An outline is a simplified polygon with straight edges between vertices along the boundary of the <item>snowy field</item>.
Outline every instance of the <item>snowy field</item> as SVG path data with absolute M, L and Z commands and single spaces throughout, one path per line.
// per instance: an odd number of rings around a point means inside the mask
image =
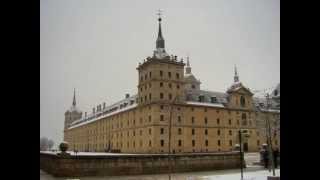
M 239 170 L 221 170 L 221 171 L 199 172 L 185 173 L 173 174 L 171 177 L 172 180 L 240 180 L 240 174 Z M 149 175 L 129 176 L 117 176 L 109 177 L 111 176 L 105 177 L 94 177 L 72 178 L 55 178 L 48 174 L 40 170 L 40 180 L 107 180 L 105 179 L 112 180 L 166 180 L 168 179 L 168 175 L 164 174 L 154 175 Z M 244 180 L 267 180 L 267 176 L 271 176 L 273 172 L 269 172 L 268 170 L 259 170 L 255 171 L 245 171 L 244 174 Z M 276 169 L 276 176 L 280 176 L 280 169 Z

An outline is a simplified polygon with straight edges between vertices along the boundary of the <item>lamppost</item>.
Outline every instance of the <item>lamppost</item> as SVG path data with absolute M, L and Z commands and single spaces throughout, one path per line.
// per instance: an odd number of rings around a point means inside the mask
M 172 102 L 170 107 L 169 120 L 168 127 L 169 125 L 168 140 L 168 155 L 169 171 L 169 180 L 171 180 L 172 165 L 171 162 L 171 137 L 172 121 L 172 112 L 174 107 L 174 103 L 175 103 L 178 97 L 179 96 L 175 96 L 175 97 Z

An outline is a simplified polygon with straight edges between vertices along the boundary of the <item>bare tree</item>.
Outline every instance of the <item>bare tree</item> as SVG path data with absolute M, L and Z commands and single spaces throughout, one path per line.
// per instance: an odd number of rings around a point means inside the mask
M 49 141 L 47 137 L 43 137 L 41 138 L 40 139 L 40 150 L 42 151 L 46 151 L 48 148 L 48 141 Z
M 50 151 L 54 145 L 54 141 L 51 139 L 49 139 L 47 145 L 48 143 L 48 147 Z

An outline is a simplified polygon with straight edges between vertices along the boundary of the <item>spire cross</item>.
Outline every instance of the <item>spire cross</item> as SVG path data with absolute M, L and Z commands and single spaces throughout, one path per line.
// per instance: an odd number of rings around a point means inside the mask
M 163 12 L 159 9 L 157 14 L 159 17 L 160 19 L 162 14 L 160 13 Z

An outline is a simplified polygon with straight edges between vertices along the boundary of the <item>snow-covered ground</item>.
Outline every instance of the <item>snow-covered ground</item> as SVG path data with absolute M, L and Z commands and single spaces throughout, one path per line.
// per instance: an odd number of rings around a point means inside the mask
M 222 170 L 218 171 L 198 172 L 183 173 L 175 174 L 171 175 L 171 179 L 174 180 L 239 180 L 241 179 L 240 174 L 240 170 L 236 169 L 238 170 Z M 96 180 L 106 180 L 104 179 L 113 180 L 165 180 L 169 179 L 167 174 L 147 175 L 127 176 L 97 177 L 92 177 L 70 178 L 55 178 L 51 176 L 40 170 L 40 180 Z M 250 171 L 244 170 L 243 180 L 267 180 L 267 176 L 272 176 L 272 172 L 270 172 L 267 170 Z M 276 176 L 280 176 L 280 169 L 276 169 Z

